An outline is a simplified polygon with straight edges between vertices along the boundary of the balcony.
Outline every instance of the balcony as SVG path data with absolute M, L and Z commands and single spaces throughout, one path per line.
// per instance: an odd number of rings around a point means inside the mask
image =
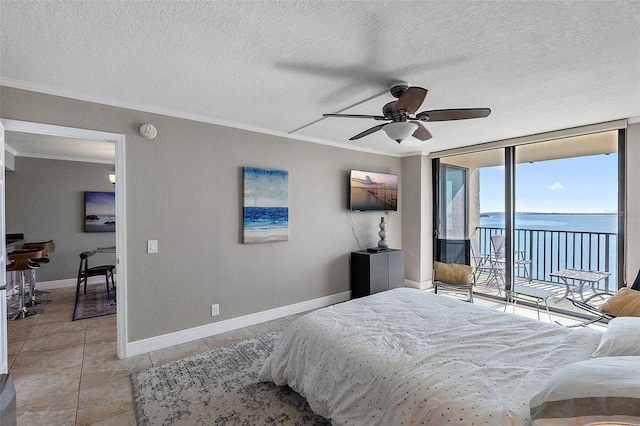
M 615 233 L 533 229 L 515 229 L 514 250 L 520 252 L 523 259 L 531 260 L 531 283 L 523 269 L 515 269 L 516 286 L 520 284 L 552 291 L 558 295 L 551 299 L 550 308 L 573 312 L 581 312 L 561 297 L 565 295 L 566 285 L 562 280 L 549 274 L 564 269 L 576 269 L 609 272 L 611 276 L 597 282 L 593 289 L 589 286 L 584 286 L 583 293 L 585 298 L 593 294 L 606 292 L 613 293 L 617 292 L 617 237 Z M 491 235 L 504 235 L 504 228 L 480 227 L 476 228 L 481 253 L 492 254 Z M 479 276 L 478 281 L 477 292 L 498 295 L 500 291 L 494 286 L 482 286 L 487 280 L 488 276 Z M 579 298 L 576 293 L 568 297 Z

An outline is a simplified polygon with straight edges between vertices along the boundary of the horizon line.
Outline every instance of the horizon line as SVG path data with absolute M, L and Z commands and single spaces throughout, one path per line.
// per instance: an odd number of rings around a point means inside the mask
M 529 215 L 532 214 L 543 214 L 566 215 L 616 215 L 620 214 L 616 211 L 614 212 L 515 212 L 515 214 Z M 479 215 L 504 215 L 506 212 L 480 212 Z

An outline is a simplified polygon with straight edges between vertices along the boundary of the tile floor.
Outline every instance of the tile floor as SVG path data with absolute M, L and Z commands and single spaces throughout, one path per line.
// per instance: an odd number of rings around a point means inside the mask
M 43 314 L 8 322 L 9 371 L 15 383 L 17 396 L 18 426 L 55 425 L 116 425 L 136 425 L 129 373 L 138 371 L 237 342 L 286 327 L 298 316 L 293 316 L 133 357 L 120 361 L 116 355 L 116 316 L 112 315 L 76 321 L 71 320 L 75 303 L 75 287 L 53 289 L 46 297 L 52 301 L 47 304 Z
M 53 289 L 47 297 L 53 301 L 47 304 L 44 313 L 8 323 L 9 368 L 17 390 L 18 425 L 32 426 L 39 425 L 136 425 L 129 373 L 135 372 L 283 328 L 290 324 L 298 315 L 284 318 L 184 344 L 121 360 L 116 357 L 116 316 L 112 315 L 77 321 L 71 321 L 75 300 L 75 288 Z M 499 310 L 504 309 L 504 303 L 475 296 L 476 303 Z M 535 318 L 535 311 L 518 306 L 516 313 Z M 568 317 L 552 316 L 554 320 L 566 325 L 576 322 Z M 542 321 L 549 321 L 545 311 L 541 316 Z

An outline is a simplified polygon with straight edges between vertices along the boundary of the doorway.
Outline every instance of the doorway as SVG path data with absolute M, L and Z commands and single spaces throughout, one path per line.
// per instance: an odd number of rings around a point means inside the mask
M 118 224 L 116 228 L 116 263 L 118 271 L 118 286 L 120 290 L 116 294 L 117 314 L 117 357 L 126 358 L 127 334 L 127 311 L 126 296 L 127 292 L 126 245 L 126 186 L 125 149 L 125 136 L 121 134 L 74 128 L 13 120 L 3 119 L 1 120 L 6 132 L 16 132 L 21 134 L 44 135 L 56 138 L 67 138 L 71 140 L 80 140 L 111 143 L 115 145 L 115 174 L 117 178 L 115 183 L 116 213 Z M 6 316 L 0 321 L 3 321 L 2 328 L 6 331 Z

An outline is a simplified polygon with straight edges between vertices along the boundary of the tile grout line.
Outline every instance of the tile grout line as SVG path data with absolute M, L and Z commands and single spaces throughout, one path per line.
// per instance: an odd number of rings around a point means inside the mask
M 82 360 L 81 364 L 80 375 L 78 383 L 78 388 L 74 424 L 77 425 L 78 413 L 80 406 L 80 396 L 82 379 L 84 371 L 85 354 L 86 350 L 86 344 L 88 324 L 88 320 L 84 318 L 85 323 L 84 334 L 83 345 Z M 72 315 L 73 317 L 73 312 Z

